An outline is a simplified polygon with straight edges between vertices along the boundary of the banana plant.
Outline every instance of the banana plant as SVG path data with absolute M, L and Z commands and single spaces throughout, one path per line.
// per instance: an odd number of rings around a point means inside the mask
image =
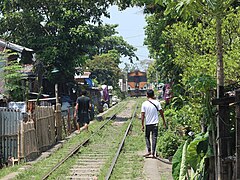
M 176 152 L 173 158 L 172 162 L 173 164 L 172 169 L 172 173 L 174 180 L 182 180 L 189 179 L 196 180 L 194 179 L 203 180 L 206 178 L 207 171 L 206 173 L 206 167 L 205 165 L 206 159 L 212 155 L 212 148 L 209 146 L 208 139 L 209 138 L 208 133 L 204 133 L 206 134 L 197 134 L 194 138 L 190 137 L 182 144 Z

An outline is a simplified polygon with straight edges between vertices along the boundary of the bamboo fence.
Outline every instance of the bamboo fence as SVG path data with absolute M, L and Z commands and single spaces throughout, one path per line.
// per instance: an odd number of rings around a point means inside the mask
M 37 142 L 39 151 L 41 152 L 48 149 L 53 145 L 56 143 L 56 134 L 55 127 L 56 123 L 55 118 L 54 107 L 46 106 L 36 106 L 35 111 L 35 116 L 36 132 Z
M 31 117 L 29 116 L 24 120 L 23 114 L 18 110 L 11 109 L 7 108 L 0 108 L 0 157 L 2 158 L 0 162 L 4 163 L 11 159 L 15 161 L 19 161 L 23 159 L 27 161 L 31 160 L 35 158 L 42 152 L 52 147 L 56 142 L 56 129 L 55 110 L 53 106 L 36 106 Z

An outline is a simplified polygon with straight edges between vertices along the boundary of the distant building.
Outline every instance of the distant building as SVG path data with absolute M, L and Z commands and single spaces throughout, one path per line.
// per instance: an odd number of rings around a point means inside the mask
M 118 84 L 120 88 L 121 92 L 126 92 L 127 90 L 127 82 L 126 81 L 128 80 L 120 79 L 119 78 Z
M 32 64 L 35 60 L 34 54 L 34 50 L 29 48 L 28 48 L 6 41 L 0 39 L 0 53 L 6 52 L 6 50 L 10 50 L 17 53 L 17 55 L 14 55 L 8 58 L 8 60 L 14 60 L 19 59 L 19 61 L 23 64 Z
M 78 74 L 80 75 L 75 74 L 74 78 L 77 83 L 78 84 L 87 85 L 91 88 L 93 87 L 93 83 L 91 77 L 90 79 L 91 72 L 85 72 L 82 74 Z
M 23 68 L 22 73 L 26 74 L 26 76 L 28 76 L 32 75 L 33 62 L 35 61 L 34 50 L 6 41 L 0 39 L 0 59 L 3 60 L 5 59 L 4 53 L 8 51 L 9 50 L 11 50 L 11 52 L 15 52 L 15 54 L 8 56 L 6 60 L 8 61 L 17 60 L 22 64 Z M 1 102 L 4 98 L 4 94 L 3 96 L 5 90 L 4 87 L 4 82 L 3 77 L 0 76 L 0 100 Z M 0 64 L 0 74 L 2 74 L 3 70 L 2 68 L 5 64 L 5 62 L 1 61 Z

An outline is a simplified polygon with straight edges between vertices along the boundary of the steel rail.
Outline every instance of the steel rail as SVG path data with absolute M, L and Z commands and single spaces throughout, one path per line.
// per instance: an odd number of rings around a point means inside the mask
M 128 126 L 126 130 L 122 140 L 117 151 L 113 160 L 107 174 L 105 178 L 105 180 L 109 180 L 111 176 L 113 170 L 119 156 L 123 147 L 127 136 L 132 126 L 132 124 L 134 117 L 135 117 L 138 106 L 139 103 L 138 102 L 132 116 L 131 121 L 130 121 Z
M 46 174 L 40 179 L 44 180 L 46 179 L 58 168 L 68 159 L 72 156 L 78 151 L 79 151 L 79 149 L 89 142 L 89 140 L 105 126 L 108 122 L 116 117 L 116 114 L 118 114 L 122 109 L 123 108 L 125 107 L 125 104 L 121 106 L 116 113 L 115 112 L 111 117 L 107 119 L 105 123 L 104 123 L 95 131 L 83 142 L 77 145 L 72 151 L 67 154 L 65 158 L 64 158 L 59 162 Z

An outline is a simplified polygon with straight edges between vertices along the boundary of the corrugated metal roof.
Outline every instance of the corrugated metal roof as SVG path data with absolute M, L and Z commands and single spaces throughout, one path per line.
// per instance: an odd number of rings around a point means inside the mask
M 0 46 L 13 50 L 14 50 L 18 52 L 28 51 L 29 52 L 34 52 L 34 50 L 29 48 L 24 47 L 16 44 L 5 41 L 0 39 Z
M 80 74 L 80 75 L 75 74 L 74 78 L 75 76 L 75 79 L 82 79 L 89 78 L 89 77 L 91 73 L 92 72 L 84 72 L 84 74 Z

